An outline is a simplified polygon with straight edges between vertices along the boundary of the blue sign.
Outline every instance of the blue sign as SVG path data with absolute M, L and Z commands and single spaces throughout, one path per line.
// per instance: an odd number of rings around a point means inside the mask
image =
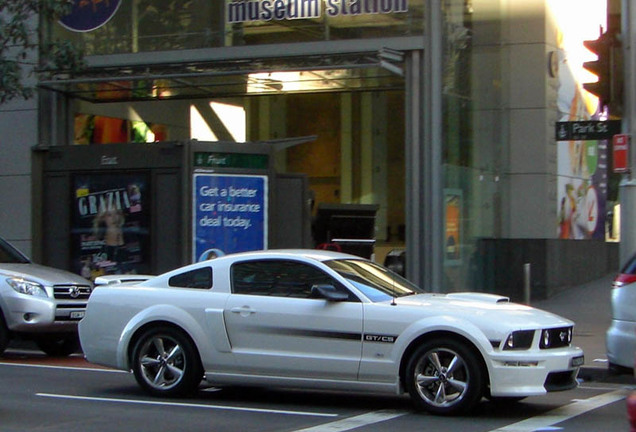
M 268 189 L 267 176 L 196 173 L 193 179 L 193 262 L 224 254 L 266 249 L 268 238 Z
M 121 0 L 74 0 L 71 12 L 59 20 L 60 24 L 72 31 L 81 32 L 88 32 L 96 29 L 106 24 L 112 18 L 119 8 Z

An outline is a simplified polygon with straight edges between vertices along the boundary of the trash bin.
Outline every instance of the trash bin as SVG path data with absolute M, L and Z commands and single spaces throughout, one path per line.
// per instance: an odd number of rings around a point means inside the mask
M 384 266 L 398 274 L 405 277 L 406 273 L 406 253 L 404 249 L 392 249 L 385 258 L 384 262 Z
M 349 204 L 319 204 L 313 230 L 315 243 L 319 245 L 330 244 L 337 245 L 342 252 L 368 258 L 373 256 L 375 244 L 375 218 L 379 205 Z

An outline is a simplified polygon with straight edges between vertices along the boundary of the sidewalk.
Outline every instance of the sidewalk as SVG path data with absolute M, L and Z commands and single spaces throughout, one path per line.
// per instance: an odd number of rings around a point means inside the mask
M 535 301 L 531 302 L 531 306 L 558 314 L 575 322 L 573 343 L 583 349 L 585 356 L 585 362 L 579 374 L 580 378 L 586 381 L 599 381 L 616 383 L 635 384 L 634 376 L 627 374 L 617 374 L 609 371 L 605 348 L 605 334 L 610 325 L 611 319 L 611 305 L 610 301 L 612 281 L 616 274 L 612 273 L 601 278 L 576 287 L 569 288 L 546 300 Z

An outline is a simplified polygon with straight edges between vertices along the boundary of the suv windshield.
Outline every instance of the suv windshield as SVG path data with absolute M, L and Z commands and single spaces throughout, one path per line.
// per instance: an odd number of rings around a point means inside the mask
M 338 273 L 352 284 L 372 301 L 376 302 L 389 300 L 393 298 L 425 293 L 425 291 L 397 274 L 383 267 L 372 262 L 360 260 L 333 260 L 323 263 Z
M 7 264 L 25 264 L 31 262 L 24 255 L 4 240 L 0 239 L 0 263 Z

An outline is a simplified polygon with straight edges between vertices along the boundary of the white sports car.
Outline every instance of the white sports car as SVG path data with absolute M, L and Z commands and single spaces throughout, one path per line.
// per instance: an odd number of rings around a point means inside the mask
M 195 392 L 203 378 L 214 386 L 250 385 L 399 393 L 408 392 L 416 407 L 438 414 L 457 414 L 469 411 L 482 397 L 514 399 L 574 388 L 579 367 L 583 362 L 583 352 L 571 345 L 573 322 L 527 306 L 510 303 L 506 297 L 481 293 L 434 294 L 423 291 L 398 275 L 366 259 L 335 252 L 312 250 L 273 250 L 230 255 L 193 264 L 138 283 L 111 284 L 97 287 L 90 298 L 85 317 L 78 328 L 87 361 L 132 372 L 141 387 L 155 395 L 176 396 Z

